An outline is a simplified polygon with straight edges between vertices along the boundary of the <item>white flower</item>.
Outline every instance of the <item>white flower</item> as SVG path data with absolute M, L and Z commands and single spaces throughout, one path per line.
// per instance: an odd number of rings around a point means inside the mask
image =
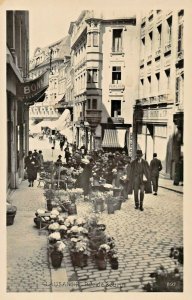
M 57 217 L 57 215 L 53 214 L 51 214 L 50 217 L 52 219 L 56 219 Z
M 54 209 L 50 212 L 53 214 L 57 216 L 61 213 L 58 212 L 58 210 Z
M 53 223 L 49 225 L 48 229 L 53 230 L 58 230 L 60 226 L 59 225 L 59 224 L 55 222 L 56 223 Z
M 49 240 L 60 240 L 61 238 L 61 236 L 59 232 L 56 232 L 52 233 L 48 236 Z
M 77 238 L 71 238 L 71 242 L 76 242 L 74 243 L 78 242 L 79 239 Z
M 74 226 L 71 228 L 71 232 L 76 233 L 80 232 L 79 231 L 79 227 L 78 226 Z
M 48 217 L 44 217 L 45 221 L 49 221 L 50 219 L 50 217 L 46 216 Z
M 60 230 L 67 230 L 67 227 L 64 225 L 60 225 Z
M 39 214 L 44 214 L 46 211 L 45 210 L 40 208 L 39 210 L 38 208 L 36 212 Z
M 81 218 L 77 218 L 76 223 L 77 225 L 81 225 L 86 223 L 85 219 Z
M 56 246 L 58 251 L 61 252 L 63 252 L 66 247 L 66 246 L 62 241 L 58 241 L 57 243 L 56 241 Z

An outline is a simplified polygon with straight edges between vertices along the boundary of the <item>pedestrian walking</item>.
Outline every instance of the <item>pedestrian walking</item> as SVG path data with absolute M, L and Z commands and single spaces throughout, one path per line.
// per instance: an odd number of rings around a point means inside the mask
M 69 158 L 71 155 L 71 153 L 70 153 L 68 145 L 67 146 L 64 150 L 65 154 L 66 163 L 68 163 Z
M 141 208 L 139 209 L 142 211 L 144 210 L 143 206 L 144 198 L 144 193 L 152 193 L 150 177 L 150 171 L 148 162 L 142 158 L 143 155 L 142 150 L 137 150 L 136 153 L 136 159 L 131 162 L 130 170 L 130 174 L 128 179 L 129 183 L 129 193 L 133 194 L 132 193 L 134 190 L 135 209 Z
M 62 138 L 60 141 L 60 150 L 63 151 L 64 144 L 64 140 Z
M 29 150 L 28 155 L 25 159 L 25 165 L 24 169 L 25 168 L 27 172 L 27 175 L 29 183 L 29 187 L 33 187 L 34 181 L 35 180 L 37 179 L 37 172 L 38 168 L 39 164 L 38 166 L 38 161 L 33 154 L 31 150 L 30 152 Z
M 162 169 L 162 165 L 160 160 L 157 157 L 157 153 L 154 153 L 153 156 L 153 158 L 150 163 L 150 172 L 151 178 L 153 189 L 153 194 L 156 195 L 157 195 L 158 189 L 159 173 Z
M 34 150 L 34 153 L 33 151 L 32 156 L 36 158 L 37 160 L 38 158 L 38 154 L 37 150 Z

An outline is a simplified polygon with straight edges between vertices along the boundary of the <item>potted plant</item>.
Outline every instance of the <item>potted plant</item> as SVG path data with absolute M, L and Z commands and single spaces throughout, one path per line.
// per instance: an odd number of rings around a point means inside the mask
M 96 264 L 99 270 L 105 270 L 107 266 L 107 254 L 110 249 L 110 248 L 107 244 L 103 244 L 101 245 L 100 245 L 98 249 L 95 257 L 96 261 Z
M 87 266 L 88 257 L 90 253 L 88 246 L 88 240 L 85 238 L 81 236 L 77 238 L 72 238 L 71 241 L 71 246 L 70 253 L 72 261 L 72 262 L 74 266 L 83 267 Z
M 66 246 L 65 245 L 62 241 L 58 241 L 52 246 L 50 246 L 50 255 L 52 266 L 55 268 L 59 268 L 61 265 L 63 257 L 63 252 Z
M 17 207 L 10 204 L 7 205 L 6 214 L 6 224 L 7 226 L 12 225 L 13 225 L 15 216 L 17 211 Z
M 118 269 L 118 255 L 116 250 L 115 249 L 111 249 L 109 252 L 109 259 L 111 266 L 112 269 Z

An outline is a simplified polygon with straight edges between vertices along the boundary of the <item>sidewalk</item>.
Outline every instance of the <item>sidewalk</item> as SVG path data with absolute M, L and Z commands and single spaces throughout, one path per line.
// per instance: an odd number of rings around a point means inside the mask
M 178 193 L 183 194 L 183 186 L 179 185 L 180 186 L 177 186 L 173 184 L 173 180 L 169 179 L 161 178 L 159 178 L 159 187 L 173 191 Z

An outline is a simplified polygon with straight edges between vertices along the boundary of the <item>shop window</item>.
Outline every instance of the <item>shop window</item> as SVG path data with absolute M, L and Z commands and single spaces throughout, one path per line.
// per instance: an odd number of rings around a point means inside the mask
M 92 109 L 97 109 L 97 99 L 92 99 Z
M 111 103 L 111 117 L 116 117 L 121 116 L 121 100 L 112 100 Z
M 112 84 L 117 84 L 121 82 L 121 67 L 119 66 L 115 66 L 113 67 L 112 68 Z
M 121 29 L 113 29 L 113 38 L 112 51 L 115 52 L 122 52 L 122 34 L 123 30 Z

